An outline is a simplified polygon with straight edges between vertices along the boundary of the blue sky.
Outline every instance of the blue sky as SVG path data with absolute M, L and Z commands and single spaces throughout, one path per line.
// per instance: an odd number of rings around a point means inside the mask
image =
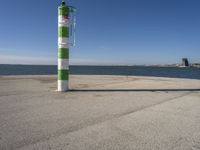
M 111 0 L 68 0 L 67 3 L 76 7 L 77 11 L 76 46 L 70 49 L 70 64 L 109 65 L 131 65 L 154 64 L 161 64 L 180 63 L 182 57 L 188 57 L 191 62 L 200 62 L 200 1 L 198 0 Z M 0 63 L 13 64 L 56 64 L 57 56 L 57 8 L 61 0 L 16 0 L 12 1 L 4 0 L 0 0 L 0 7 Z

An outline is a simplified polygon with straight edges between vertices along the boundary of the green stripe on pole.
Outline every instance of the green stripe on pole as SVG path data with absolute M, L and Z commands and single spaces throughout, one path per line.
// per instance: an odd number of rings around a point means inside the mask
M 69 28 L 67 27 L 59 27 L 58 30 L 58 36 L 61 37 L 69 37 Z
M 64 6 L 60 6 L 58 9 L 58 12 L 59 16 L 69 16 L 69 7 Z
M 69 57 L 69 49 L 67 48 L 59 48 L 58 51 L 58 58 L 64 59 L 68 59 Z
M 69 78 L 69 70 L 58 70 L 58 80 L 68 80 Z

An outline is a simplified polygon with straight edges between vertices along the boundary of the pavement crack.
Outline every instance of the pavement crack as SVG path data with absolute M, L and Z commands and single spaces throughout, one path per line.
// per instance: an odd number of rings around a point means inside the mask
M 127 115 L 140 111 L 145 110 L 145 109 L 153 107 L 167 102 L 172 101 L 179 98 L 184 97 L 184 96 L 192 94 L 192 92 L 188 92 L 186 93 L 185 93 L 181 95 L 168 99 L 166 99 L 160 102 L 153 104 L 143 107 L 137 108 L 139 109 L 131 110 L 130 110 L 121 114 L 119 114 L 117 118 Z
M 119 114 L 114 114 L 107 117 L 103 116 L 95 119 L 90 120 L 86 120 L 86 121 L 81 123 L 74 126 L 63 128 L 60 129 L 50 135 L 41 137 L 36 140 L 29 141 L 31 140 L 27 139 L 24 139 L 26 140 L 21 143 L 18 143 L 17 149 L 22 148 L 27 146 L 36 144 L 37 143 L 46 141 L 51 139 L 52 138 L 58 137 L 62 135 L 66 135 L 70 134 L 74 132 L 77 132 L 84 129 L 94 126 L 98 124 L 100 124 L 116 119 L 120 119 L 118 118 L 123 117 L 130 114 L 140 111 L 142 111 L 148 108 L 154 107 L 154 106 L 162 104 L 167 102 L 172 101 L 178 98 L 183 97 L 187 95 L 192 94 L 192 92 L 188 92 L 181 95 L 168 99 L 166 99 L 160 102 L 152 104 L 153 105 L 144 106 L 146 107 L 141 107 L 138 109 L 127 111 L 123 113 Z M 24 143 L 29 143 L 28 145 Z

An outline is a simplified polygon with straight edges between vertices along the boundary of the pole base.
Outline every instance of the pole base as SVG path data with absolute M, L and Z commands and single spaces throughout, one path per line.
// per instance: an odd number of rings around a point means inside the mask
M 60 92 L 64 92 L 69 91 L 69 87 L 68 83 L 70 83 L 66 80 L 58 80 L 58 86 L 57 91 Z

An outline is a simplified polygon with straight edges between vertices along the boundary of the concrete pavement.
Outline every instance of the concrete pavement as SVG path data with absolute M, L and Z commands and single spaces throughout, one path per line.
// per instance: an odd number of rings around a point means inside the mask
M 144 77 L 103 76 L 71 76 L 71 81 L 70 85 L 72 89 L 79 89 L 79 91 L 64 93 L 59 93 L 55 92 L 56 84 L 56 80 L 55 76 L 19 76 L 17 77 L 0 77 L 0 149 L 5 150 L 15 149 L 28 150 L 44 149 L 67 150 L 127 150 L 150 149 L 154 150 L 158 149 L 169 150 L 174 149 L 189 150 L 187 149 L 196 150 L 200 149 L 200 91 L 192 91 L 142 91 L 142 89 L 182 89 L 186 88 L 200 89 L 200 80 L 179 79 Z M 141 89 L 141 91 L 119 91 L 112 92 L 101 91 L 101 89 L 113 90 L 114 89 Z M 91 89 L 96 89 L 96 91 L 88 91 Z M 88 88 L 87 92 L 81 91 Z

